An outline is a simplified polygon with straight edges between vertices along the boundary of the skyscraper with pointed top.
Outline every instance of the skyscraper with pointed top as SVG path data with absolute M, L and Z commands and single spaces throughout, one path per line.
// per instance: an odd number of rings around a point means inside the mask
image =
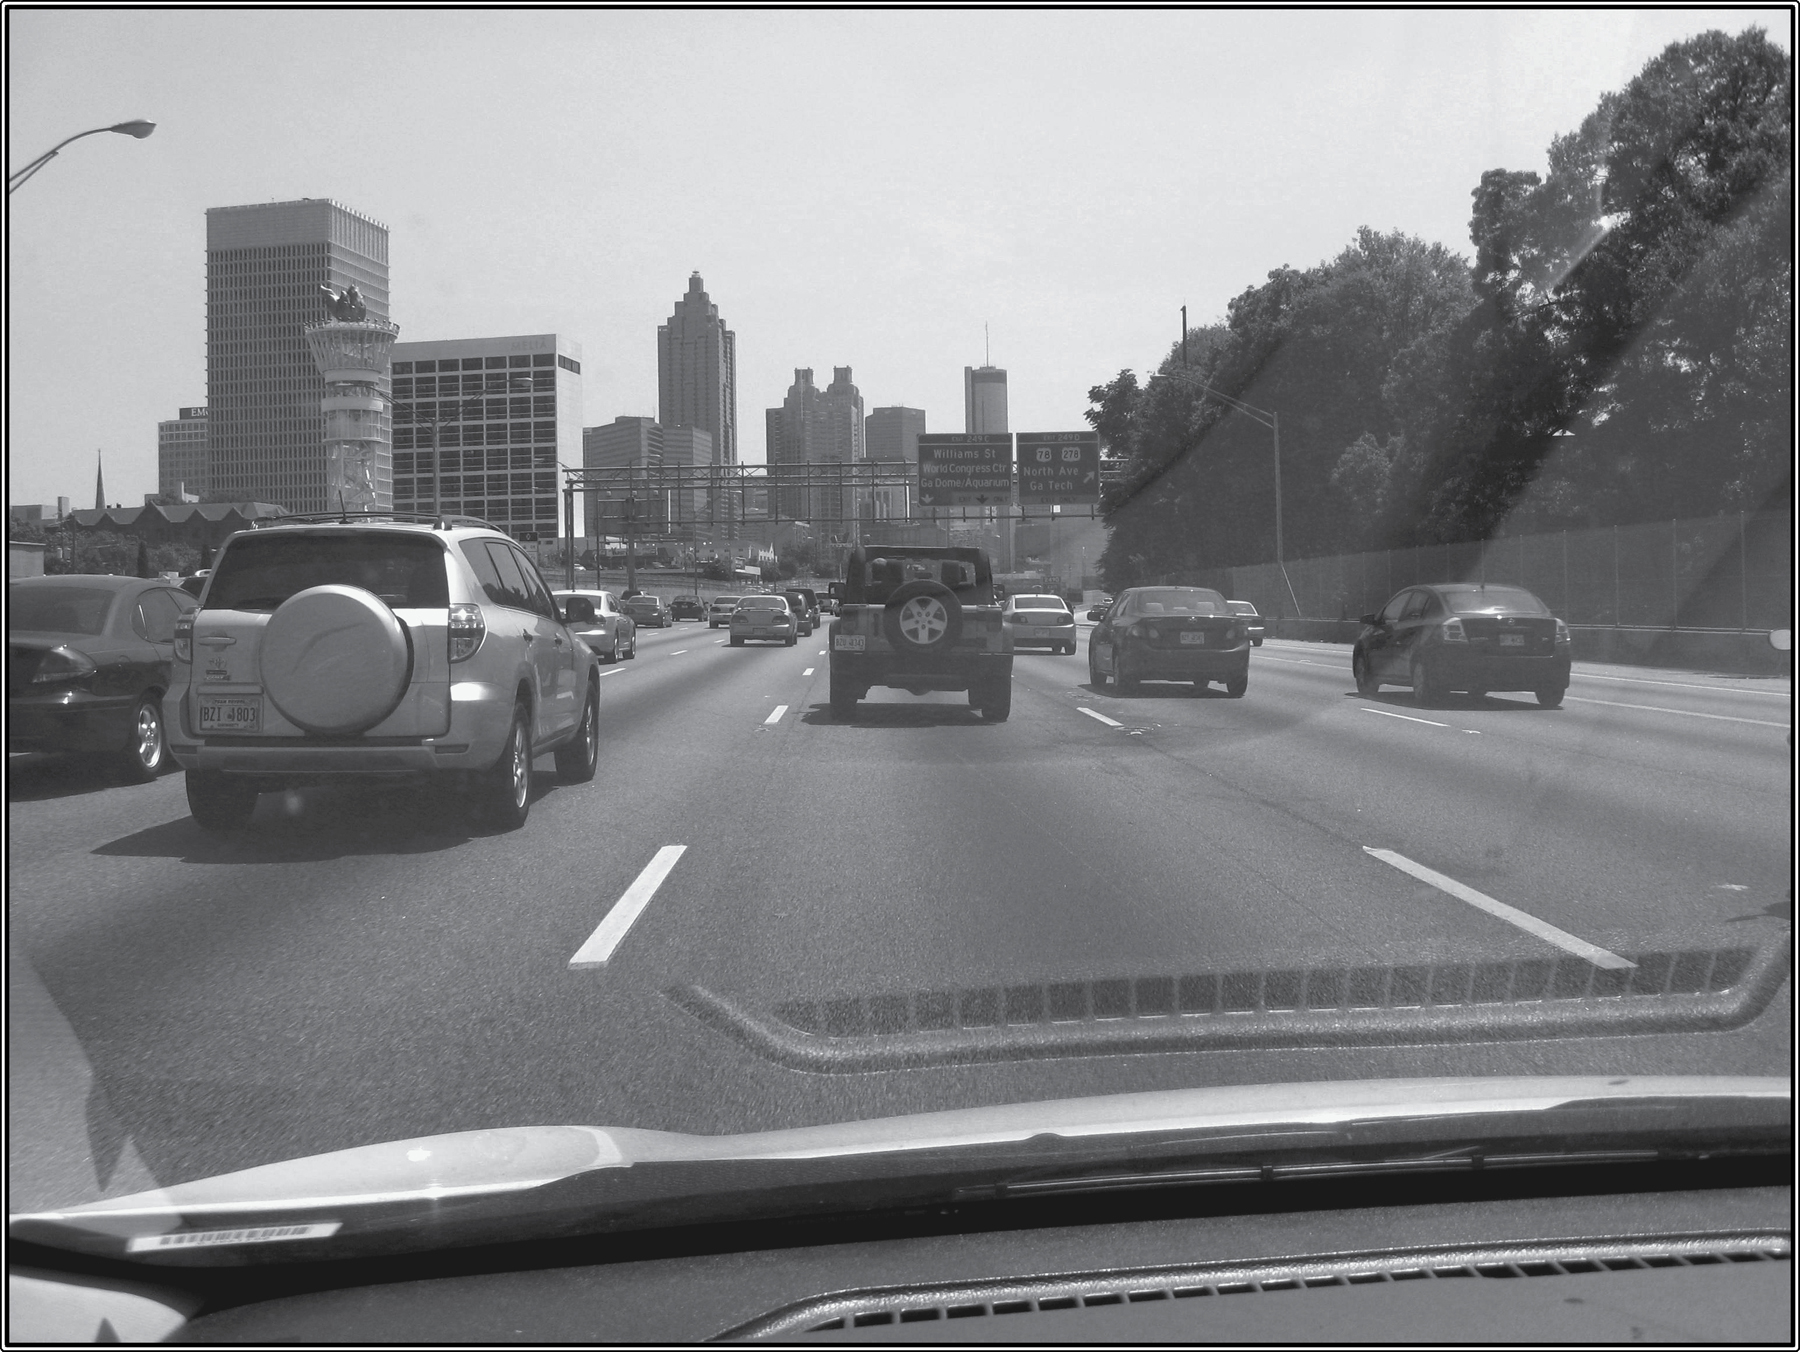
M 705 290 L 700 273 L 691 274 L 686 294 L 676 302 L 668 322 L 658 327 L 659 423 L 664 428 L 692 427 L 709 432 L 715 464 L 738 464 L 735 333 L 728 328 Z
M 97 449 L 96 491 L 95 510 L 105 510 L 107 506 L 105 499 L 103 476 L 103 459 L 102 452 Z

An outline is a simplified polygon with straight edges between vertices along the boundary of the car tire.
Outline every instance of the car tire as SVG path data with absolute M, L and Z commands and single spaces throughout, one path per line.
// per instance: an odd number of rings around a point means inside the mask
M 1566 687 L 1549 687 L 1539 689 L 1534 692 L 1539 706 L 1547 708 L 1560 708 L 1564 699 Z
M 739 646 L 743 646 L 745 640 L 737 636 L 732 636 L 729 640 L 729 645 L 734 647 Z
M 524 826 L 529 814 L 532 783 L 532 753 L 529 715 L 525 704 L 515 704 L 510 730 L 500 755 L 492 769 L 479 773 L 472 797 L 472 804 L 478 816 L 504 832 Z
M 1425 708 L 1435 707 L 1442 699 L 1442 692 L 1433 677 L 1429 664 L 1423 658 L 1415 658 L 1411 667 L 1411 673 L 1414 703 L 1420 707 Z
M 186 793 L 191 815 L 201 828 L 211 834 L 224 835 L 236 834 L 247 828 L 254 813 L 259 793 L 254 781 L 245 781 L 218 771 L 187 770 L 186 775 Z
M 604 659 L 609 664 L 617 664 L 621 659 L 621 652 L 618 638 L 615 634 L 610 648 Z
M 831 675 L 829 687 L 829 704 L 833 718 L 837 721 L 850 721 L 854 716 L 860 696 L 855 689 L 839 679 L 834 669 Z
M 581 723 L 578 728 L 575 738 L 555 752 L 555 764 L 559 779 L 565 783 L 586 783 L 593 779 L 597 770 L 599 736 L 598 731 L 598 688 L 596 683 L 590 682 Z
M 1141 683 L 1139 678 L 1127 674 L 1127 669 L 1115 651 L 1114 662 L 1114 682 L 1116 694 L 1122 695 L 1135 695 L 1141 691 Z
M 981 689 L 978 707 L 982 720 L 992 723 L 1006 722 L 1010 714 L 1011 692 L 1011 681 L 995 681 Z
M 793 636 L 789 636 L 785 641 L 785 646 L 795 646 L 797 642 L 797 638 Z
M 1358 694 L 1368 698 L 1379 694 L 1381 682 L 1374 678 L 1366 654 L 1356 653 L 1353 657 L 1352 672 Z
M 1088 657 L 1089 684 L 1096 688 L 1103 688 L 1104 681 L 1098 670 L 1096 656 L 1090 641 Z
M 167 764 L 167 750 L 161 700 L 153 691 L 141 696 L 132 716 L 127 743 L 119 758 L 120 769 L 127 782 L 143 783 L 155 780 Z
M 1246 670 L 1228 677 L 1224 682 L 1227 697 L 1235 699 L 1242 698 L 1247 691 L 1248 681 L 1248 672 Z
M 899 586 L 885 604 L 883 622 L 887 638 L 897 651 L 924 655 L 952 651 L 960 638 L 963 627 L 963 608 L 952 589 L 938 582 L 917 580 Z M 927 628 L 940 614 L 943 627 L 932 635 Z

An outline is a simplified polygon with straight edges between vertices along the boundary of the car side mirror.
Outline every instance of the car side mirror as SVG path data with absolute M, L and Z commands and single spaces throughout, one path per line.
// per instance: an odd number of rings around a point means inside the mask
M 1781 651 L 1792 651 L 1792 634 L 1791 629 L 1772 630 L 1769 637 L 1771 645 L 1774 649 Z
M 1379 618 L 1378 614 L 1372 613 L 1361 615 L 1359 622 L 1365 625 L 1374 626 L 1379 624 Z
M 577 622 L 593 623 L 597 618 L 591 599 L 583 597 L 572 597 L 565 601 L 562 608 L 564 623 Z

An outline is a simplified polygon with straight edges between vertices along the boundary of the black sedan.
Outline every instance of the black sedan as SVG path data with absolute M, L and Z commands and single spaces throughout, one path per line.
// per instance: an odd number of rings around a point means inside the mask
M 1359 693 L 1375 695 L 1383 684 L 1408 685 L 1418 705 L 1432 706 L 1452 691 L 1465 691 L 1477 699 L 1492 691 L 1531 691 L 1541 706 L 1560 706 L 1570 679 L 1571 653 L 1569 628 L 1537 596 L 1517 586 L 1458 583 L 1413 586 L 1400 591 L 1377 613 L 1360 617 L 1365 627 L 1353 648 L 1353 673 Z
M 8 584 L 8 703 L 7 742 L 9 752 L 60 752 L 103 753 L 134 783 L 154 779 L 167 763 L 163 697 L 169 687 L 176 618 L 197 608 L 193 596 L 161 580 L 97 575 L 62 575 L 13 580 Z
M 673 623 L 668 610 L 660 599 L 653 595 L 641 593 L 624 599 L 621 604 L 626 614 L 630 615 L 639 626 L 668 627 Z
M 688 620 L 705 620 L 707 607 L 697 595 L 676 596 L 670 603 L 668 608 L 671 619 L 675 621 Z
M 1110 683 L 1118 694 L 1135 693 L 1143 679 L 1192 682 L 1196 695 L 1211 681 L 1221 681 L 1230 697 L 1239 698 L 1247 691 L 1250 642 L 1243 618 L 1233 615 L 1225 598 L 1215 590 L 1196 587 L 1174 586 L 1125 589 L 1089 637 L 1089 679 L 1094 686 Z

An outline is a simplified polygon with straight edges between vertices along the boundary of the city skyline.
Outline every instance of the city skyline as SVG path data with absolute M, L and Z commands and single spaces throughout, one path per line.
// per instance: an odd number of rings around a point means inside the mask
M 982 323 L 992 320 L 992 362 L 1011 370 L 1009 420 L 1030 428 L 1081 428 L 1087 388 L 1166 355 L 1184 303 L 1196 327 L 1222 318 L 1231 299 L 1284 265 L 1305 269 L 1339 253 L 1362 225 L 1407 231 L 1470 258 L 1469 195 L 1487 169 L 1544 172 L 1547 148 L 1670 43 L 1703 31 L 1763 28 L 1785 49 L 1790 36 L 1765 10 L 1608 11 L 848 13 L 829 23 L 782 12 L 463 12 L 434 23 L 409 12 L 362 11 L 359 32 L 397 58 L 382 73 L 385 154 L 345 154 L 341 125 L 319 111 L 341 43 L 305 11 L 11 11 L 10 136 L 18 162 L 83 128 L 139 115 L 159 124 L 150 140 L 101 135 L 74 144 L 9 200 L 9 297 L 17 338 L 9 347 L 9 502 L 86 498 L 66 450 L 36 447 L 40 428 L 107 457 L 113 496 L 132 502 L 156 488 L 156 427 L 175 407 L 206 404 L 203 210 L 214 205 L 331 197 L 388 224 L 401 336 L 556 331 L 581 338 L 589 410 L 657 414 L 656 356 L 647 333 L 669 315 L 670 288 L 697 266 L 722 296 L 735 332 L 741 406 L 775 403 L 796 360 L 817 352 L 857 366 L 871 402 L 924 406 L 953 426 L 960 368 L 984 358 Z M 467 164 L 504 162 L 533 198 L 471 191 Z M 771 92 L 762 74 L 776 60 L 819 73 L 802 88 Z M 1080 73 L 1075 97 L 1045 103 L 1036 87 L 1044 71 Z M 486 116 L 462 117 L 466 89 L 506 94 Z M 761 427 L 739 425 L 738 461 L 762 460 Z M 998 154 L 968 154 L 968 129 L 978 115 Z M 1198 79 L 1195 57 L 1227 50 L 1236 56 Z M 678 63 L 691 93 L 667 98 L 669 63 Z M 829 175 L 784 169 L 799 147 Z M 207 80 L 170 82 L 166 72 L 199 63 Z M 997 49 L 1019 57 L 998 73 L 984 55 Z M 98 389 L 84 374 L 97 365 L 116 374 Z M 600 71 L 610 96 L 586 98 Z M 1172 146 L 1146 128 L 1179 128 Z

